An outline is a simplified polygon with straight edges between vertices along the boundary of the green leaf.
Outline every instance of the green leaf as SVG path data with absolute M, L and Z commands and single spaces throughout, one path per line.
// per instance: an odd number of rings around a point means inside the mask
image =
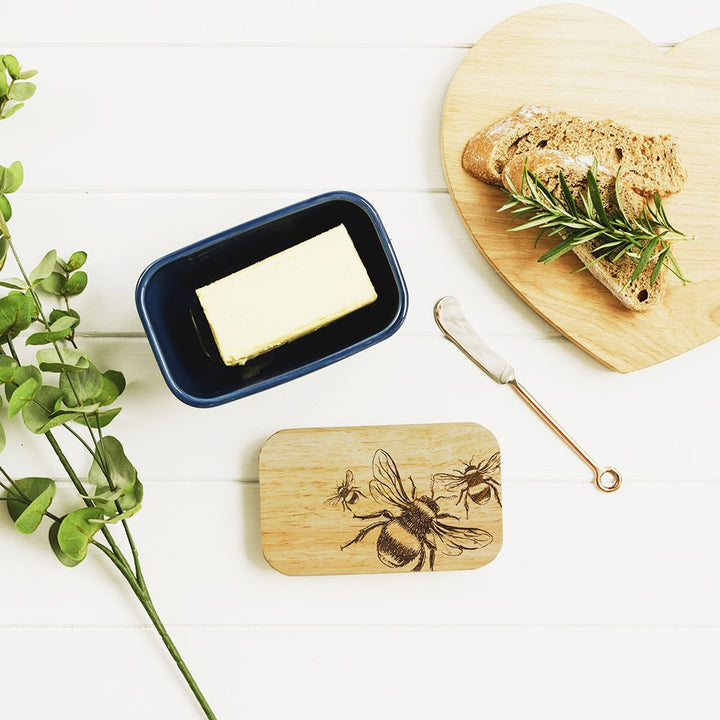
M 1 453 L 4 449 L 6 445 L 6 434 L 3 426 L 0 423 L 0 451 Z
M 23 107 L 24 107 L 24 103 L 18 103 L 8 107 L 7 105 L 0 118 L 1 119 L 6 119 L 14 114 Z
M 23 330 L 29 327 L 31 323 L 35 320 L 37 309 L 34 301 L 30 295 L 17 291 L 11 291 L 8 295 L 0 299 L 0 335 L 11 334 L 13 337 Z
M 36 378 L 31 377 L 18 386 L 11 396 L 8 406 L 8 416 L 12 417 L 18 413 L 26 404 L 34 400 L 39 386 L 39 384 Z
M 0 270 L 4 267 L 8 252 L 9 248 L 9 242 L 8 238 L 4 235 L 0 235 Z
M 38 70 L 29 70 L 25 71 L 19 72 L 18 79 L 22 80 L 26 80 L 31 78 L 38 74 Z
M 80 316 L 78 312 L 74 310 L 64 310 L 56 308 L 51 311 L 49 318 L 50 325 L 55 322 L 62 317 L 72 317 L 79 321 L 75 324 L 79 324 Z
M 19 79 L 20 70 L 20 66 L 18 60 L 12 55 L 8 54 L 3 56 L 3 63 L 5 67 L 8 71 L 11 77 L 15 80 Z
M 101 393 L 98 399 L 102 406 L 106 406 L 112 404 L 122 393 L 125 389 L 126 383 L 124 376 L 120 371 L 108 370 L 103 375 L 103 384 Z
M 88 424 L 95 429 L 106 427 L 121 411 L 120 407 L 84 416 L 82 420 L 83 425 Z M 81 422 L 79 419 L 76 419 L 77 422 Z
M 61 520 L 55 534 L 55 540 L 57 548 L 64 557 L 68 558 L 75 564 L 82 562 L 86 558 L 89 543 L 100 528 L 100 525 L 90 522 L 92 520 L 102 520 L 104 515 L 101 509 L 93 507 L 86 507 L 70 513 Z M 64 558 L 56 552 L 62 563 Z M 51 535 L 51 545 L 53 540 Z
M 76 418 L 77 412 L 57 412 L 62 400 L 62 393 L 59 388 L 43 385 L 38 390 L 34 402 L 29 403 L 22 408 L 22 416 L 25 426 L 32 432 L 36 434 L 43 434 L 53 428 Z
M 36 85 L 31 82 L 15 82 L 9 89 L 8 96 L 10 99 L 18 101 L 25 101 L 31 98 L 34 94 L 36 90 Z
M 93 499 L 102 508 L 105 514 L 110 517 L 117 512 L 116 501 L 123 512 L 132 510 L 140 505 L 143 495 L 143 487 L 137 476 L 137 472 L 126 456 L 120 442 L 112 436 L 106 436 L 99 441 L 96 453 L 88 475 L 88 482 L 96 486 L 97 501 L 94 495 Z M 116 490 L 122 491 L 115 501 L 108 501 L 101 499 Z
M 7 96 L 8 90 L 9 85 L 8 84 L 7 78 L 5 74 L 5 69 L 4 66 L 0 72 L 0 97 L 4 97 Z
M 58 560 L 64 565 L 68 567 L 76 567 L 80 562 L 74 560 L 65 554 L 60 548 L 58 540 L 58 533 L 61 521 L 54 521 L 50 528 L 48 539 L 51 547 Z
M 42 385 L 42 375 L 38 368 L 31 365 L 17 367 L 13 374 L 12 379 L 5 386 L 6 399 L 10 400 L 18 387 L 31 378 L 35 379 L 38 387 Z
M 52 479 L 39 477 L 28 477 L 17 480 L 8 492 L 7 505 L 8 512 L 18 531 L 24 534 L 32 534 L 39 526 L 45 513 L 51 504 L 56 492 L 56 485 Z
M 12 209 L 10 204 L 7 198 L 4 194 L 0 193 L 0 213 L 1 211 L 6 222 L 10 220 L 12 216 Z
M 45 348 L 38 351 L 36 355 L 37 361 L 41 370 L 45 372 L 77 372 L 90 366 L 90 363 L 88 359 L 87 352 L 73 348 L 62 348 L 62 362 L 55 348 Z
M 65 371 L 61 372 L 59 382 L 59 387 L 62 392 L 65 405 L 70 408 L 79 408 L 83 406 L 95 404 L 102 390 L 102 375 L 93 364 L 89 363 L 88 367 L 75 370 L 69 373 Z
M 72 296 L 80 294 L 87 287 L 88 277 L 84 271 L 80 270 L 73 273 L 66 282 L 62 292 L 63 296 Z
M 82 267 L 85 263 L 87 259 L 87 253 L 83 251 L 75 251 L 70 257 L 68 261 L 68 266 L 70 270 L 77 270 Z
M 70 315 L 59 318 L 50 325 L 50 330 L 31 334 L 26 340 L 26 345 L 39 345 L 46 344 L 70 337 L 72 335 L 74 327 L 78 324 L 78 320 Z
M 133 486 L 137 479 L 137 471 L 127 457 L 119 440 L 112 436 L 105 436 L 99 441 L 96 456 L 90 468 L 88 475 L 88 482 L 97 486 L 112 484 L 113 488 L 120 489 Z M 109 478 L 103 469 L 107 470 Z M 102 462 L 102 467 L 98 462 Z
M 62 273 L 54 271 L 46 278 L 40 282 L 40 286 L 45 292 L 59 296 L 63 295 L 63 291 L 67 279 L 65 275 Z
M 9 194 L 15 192 L 22 184 L 24 177 L 24 172 L 22 164 L 18 161 L 14 161 L 9 167 L 5 169 L 5 174 L 3 178 L 2 188 L 2 192 Z
M 7 355 L 0 355 L 0 383 L 6 383 L 12 380 L 15 373 L 19 365 L 15 359 Z
M 135 514 L 141 509 L 144 489 L 142 484 L 138 479 L 133 485 L 122 489 L 121 492 L 110 493 L 110 488 L 107 486 L 99 486 L 95 494 L 92 499 L 98 507 L 102 509 L 105 515 L 109 518 L 108 522 L 112 523 Z M 119 507 L 122 517 L 116 516 Z M 104 499 L 105 497 L 113 499 Z
M 7 278 L 0 281 L 0 286 L 6 287 L 12 289 L 26 290 L 27 286 L 23 280 L 19 278 Z
M 30 273 L 29 278 L 32 285 L 38 284 L 38 282 L 44 280 L 49 277 L 51 273 L 55 270 L 57 259 L 57 254 L 56 250 L 50 250 L 43 258 L 35 269 Z

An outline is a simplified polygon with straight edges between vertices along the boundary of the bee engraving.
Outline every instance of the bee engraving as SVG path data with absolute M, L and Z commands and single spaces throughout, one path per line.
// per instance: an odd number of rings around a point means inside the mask
M 350 510 L 350 506 L 355 504 L 361 497 L 367 497 L 358 487 L 353 485 L 354 476 L 352 471 L 348 469 L 344 481 L 337 485 L 336 492 L 329 498 L 325 500 L 325 504 L 334 506 L 340 503 L 343 511 Z
M 441 511 L 432 489 L 429 495 L 416 496 L 416 488 L 413 479 L 409 478 L 410 493 L 408 493 L 393 459 L 385 450 L 376 450 L 373 460 L 373 479 L 369 484 L 370 493 L 378 504 L 391 506 L 400 512 L 395 514 L 387 507 L 375 513 L 352 516 L 361 520 L 379 519 L 361 530 L 354 539 L 342 546 L 341 550 L 360 542 L 373 530 L 380 529 L 376 545 L 378 559 L 389 568 L 401 568 L 413 563 L 412 571 L 421 571 L 427 559 L 429 569 L 433 570 L 437 550 L 446 555 L 459 555 L 465 550 L 476 550 L 493 542 L 493 536 L 485 530 L 455 526 L 441 521 L 450 518 L 458 520 L 456 516 Z
M 466 468 L 450 473 L 438 473 L 433 476 L 433 483 L 440 482 L 445 490 L 452 492 L 460 491 L 456 505 L 463 504 L 466 511 L 466 518 L 469 517 L 469 501 L 481 506 L 487 504 L 493 496 L 501 506 L 500 487 L 500 481 L 495 478 L 500 468 L 500 453 L 497 452 L 485 460 L 477 464 L 473 464 L 473 459 L 468 463 L 464 463 Z

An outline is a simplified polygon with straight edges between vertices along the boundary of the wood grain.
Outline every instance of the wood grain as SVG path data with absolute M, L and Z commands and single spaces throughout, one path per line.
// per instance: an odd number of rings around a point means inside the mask
M 434 474 L 449 473 L 486 459 L 500 451 L 493 434 L 478 424 L 446 424 L 285 430 L 269 438 L 260 455 L 261 518 L 264 556 L 274 568 L 288 575 L 366 573 L 431 569 L 432 544 L 437 545 L 436 570 L 473 569 L 489 563 L 498 553 L 502 543 L 502 512 L 497 498 L 491 497 L 484 505 L 469 501 L 467 517 L 461 495 L 445 486 L 440 478 L 433 484 Z M 461 534 L 465 550 L 442 543 L 434 524 L 426 534 L 408 520 L 415 511 L 436 513 L 433 519 L 453 528 L 449 532 Z M 407 493 L 409 499 L 402 507 L 378 495 L 377 483 Z M 487 533 L 480 546 L 473 548 L 468 534 L 480 528 Z M 492 477 L 500 484 L 499 467 Z M 367 536 L 362 532 L 372 525 L 376 526 Z M 413 483 L 417 486 L 417 496 L 410 491 Z M 392 515 L 379 516 L 384 509 Z M 437 498 L 437 505 L 432 508 L 432 498 Z M 450 513 L 456 518 L 439 516 Z
M 606 13 L 575 5 L 545 6 L 510 18 L 482 37 L 459 67 L 449 87 L 442 115 L 442 148 L 448 186 L 470 234 L 494 268 L 530 306 L 567 337 L 606 365 L 623 373 L 644 368 L 691 349 L 720 335 L 720 204 L 716 201 L 720 178 L 720 146 L 713 140 L 720 117 L 720 28 L 685 41 L 664 55 L 632 27 Z M 508 237 L 509 216 L 496 213 L 504 198 L 498 189 L 474 180 L 461 167 L 461 154 L 468 139 L 479 130 L 527 103 L 560 107 L 570 113 L 596 119 L 611 118 L 647 135 L 665 131 L 677 136 L 689 179 L 683 191 L 665 202 L 672 222 L 696 240 L 676 245 L 676 256 L 691 284 L 685 288 L 672 281 L 663 302 L 649 313 L 627 311 L 587 273 L 571 274 L 581 263 L 569 255 L 550 266 L 538 265 L 533 231 Z

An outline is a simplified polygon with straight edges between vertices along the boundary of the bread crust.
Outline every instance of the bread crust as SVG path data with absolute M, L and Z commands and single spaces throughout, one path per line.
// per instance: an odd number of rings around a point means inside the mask
M 649 263 L 636 280 L 631 280 L 635 267 L 634 262 L 625 256 L 616 262 L 605 260 L 597 261 L 592 251 L 599 241 L 593 244 L 582 244 L 572 250 L 591 274 L 627 309 L 639 312 L 649 311 L 663 298 L 667 284 L 666 270 L 662 266 L 654 283 L 650 282 L 656 263 Z M 555 194 L 559 192 L 559 171 L 563 172 L 568 185 L 576 200 L 587 190 L 586 178 L 588 169 L 592 166 L 593 158 L 586 156 L 575 157 L 556 150 L 541 150 L 524 156 L 516 156 L 505 166 L 502 177 L 505 187 L 520 192 L 524 166 Z M 618 205 L 615 190 L 616 175 L 603 166 L 598 166 L 596 174 L 603 203 L 610 211 L 616 210 Z M 629 218 L 639 217 L 644 210 L 646 200 L 625 183 L 620 184 L 620 198 L 624 212 Z
M 573 156 L 591 155 L 614 174 L 622 164 L 627 183 L 638 193 L 649 198 L 656 192 L 663 196 L 680 191 L 688 175 L 680 161 L 677 143 L 674 137 L 667 135 L 646 136 L 635 132 L 611 120 L 585 120 L 551 107 L 526 105 L 472 137 L 463 151 L 462 164 L 467 172 L 484 182 L 501 185 L 503 168 L 514 158 L 544 149 L 561 151 Z

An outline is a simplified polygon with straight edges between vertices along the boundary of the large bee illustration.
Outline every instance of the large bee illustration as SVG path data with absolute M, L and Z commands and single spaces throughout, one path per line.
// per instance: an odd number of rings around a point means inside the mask
M 386 508 L 377 512 L 365 515 L 353 515 L 358 519 L 367 520 L 381 518 L 362 529 L 353 540 L 341 547 L 342 550 L 361 541 L 376 528 L 380 529 L 376 547 L 379 560 L 388 567 L 401 568 L 413 563 L 412 571 L 421 571 L 427 559 L 430 571 L 434 569 L 435 557 L 437 550 L 446 555 L 459 555 L 465 550 L 476 550 L 493 542 L 493 536 L 485 530 L 455 526 L 441 521 L 450 518 L 458 520 L 456 516 L 441 512 L 433 491 L 428 495 L 416 496 L 415 482 L 409 477 L 410 493 L 407 492 L 394 461 L 385 450 L 376 450 L 373 460 L 373 479 L 369 484 L 370 493 L 377 503 L 392 506 L 400 512 L 395 514 Z
M 346 472 L 345 480 L 337 485 L 336 492 L 329 498 L 324 503 L 334 506 L 340 503 L 343 511 L 350 510 L 350 506 L 355 504 L 361 497 L 367 497 L 357 486 L 352 485 L 354 477 L 353 473 L 349 468 Z
M 456 505 L 462 503 L 466 511 L 466 518 L 469 517 L 469 501 L 481 506 L 488 503 L 493 496 L 501 506 L 500 487 L 500 481 L 495 478 L 500 468 L 500 453 L 496 452 L 487 459 L 477 464 L 473 464 L 473 460 L 465 464 L 465 468 L 451 473 L 438 473 L 433 476 L 433 483 L 440 482 L 445 490 L 452 492 L 460 491 Z

